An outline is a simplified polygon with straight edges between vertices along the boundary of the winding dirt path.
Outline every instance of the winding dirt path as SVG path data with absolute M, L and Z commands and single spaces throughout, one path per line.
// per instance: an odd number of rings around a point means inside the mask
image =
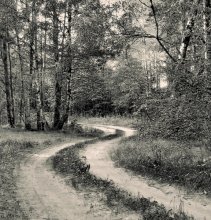
M 112 148 L 117 147 L 119 142 L 121 138 L 115 139 L 94 144 L 90 144 L 81 154 L 87 157 L 88 162 L 91 166 L 90 172 L 99 177 L 112 180 L 121 188 L 130 192 L 134 195 L 137 195 L 154 200 L 163 205 L 169 210 L 177 211 L 179 209 L 185 211 L 188 215 L 192 215 L 195 219 L 204 220 L 211 220 L 211 199 L 206 198 L 206 196 L 199 195 L 195 194 L 190 196 L 186 194 L 185 190 L 178 189 L 172 186 L 161 184 L 143 177 L 139 176 L 135 176 L 130 172 L 124 170 L 124 169 L 115 167 L 112 161 L 109 156 L 109 153 Z M 116 126 L 96 126 L 94 127 L 101 129 L 101 128 L 114 129 L 119 129 L 124 131 L 126 136 L 132 136 L 135 132 L 134 130 Z
M 48 148 L 36 154 L 34 154 L 21 164 L 19 171 L 19 177 L 17 183 L 19 200 L 21 201 L 21 205 L 29 218 L 29 219 L 40 220 L 44 219 L 59 220 L 106 220 L 113 219 L 117 220 L 119 219 L 138 220 L 139 218 L 137 213 L 127 212 L 119 213 L 115 210 L 108 209 L 95 193 L 81 193 L 66 185 L 65 180 L 50 169 L 46 162 L 48 158 L 54 155 L 61 150 L 83 140 L 78 141 L 73 143 L 68 143 Z M 108 134 L 110 129 L 104 129 Z

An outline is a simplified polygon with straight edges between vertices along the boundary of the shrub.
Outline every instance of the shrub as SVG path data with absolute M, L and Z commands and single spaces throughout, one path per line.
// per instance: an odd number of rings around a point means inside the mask
M 196 140 L 205 138 L 209 138 L 209 136 L 211 129 L 211 121 L 210 117 L 208 113 L 210 104 L 198 98 L 181 97 L 177 99 L 153 100 L 148 101 L 145 109 L 138 110 L 142 114 L 142 118 L 145 118 L 144 124 L 141 120 L 140 129 L 143 137 L 149 136 L 154 137 L 158 137 L 174 139 L 181 140 Z

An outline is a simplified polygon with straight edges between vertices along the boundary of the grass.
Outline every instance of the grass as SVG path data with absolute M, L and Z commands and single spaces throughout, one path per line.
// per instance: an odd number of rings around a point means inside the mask
M 85 130 L 80 130 L 80 132 L 75 130 L 67 130 L 60 132 L 54 132 L 56 131 L 48 132 L 32 132 L 26 131 L 19 129 L 0 128 L 0 219 L 7 219 L 5 220 L 14 219 L 20 219 L 24 220 L 29 218 L 28 217 L 21 208 L 17 196 L 16 191 L 17 167 L 29 154 L 33 153 L 50 146 L 52 144 L 56 144 L 62 142 L 72 142 L 77 139 L 77 140 L 83 137 L 93 137 L 98 136 L 103 134 L 97 130 L 90 130 L 86 127 Z
M 141 217 L 145 220 L 180 220 L 193 219 L 186 216 L 182 211 L 176 214 L 166 210 L 163 206 L 157 204 L 157 202 L 151 202 L 149 199 L 141 197 L 135 197 L 125 191 L 120 189 L 111 181 L 102 179 L 95 176 L 88 172 L 81 173 L 79 168 L 84 165 L 79 155 L 80 150 L 85 147 L 89 144 L 97 141 L 97 139 L 94 141 L 90 141 L 82 143 L 77 144 L 73 147 L 64 149 L 51 159 L 52 165 L 55 170 L 60 173 L 70 178 L 70 184 L 79 190 L 83 188 L 89 190 L 90 188 L 102 192 L 105 196 L 105 201 L 109 207 L 113 207 L 120 204 L 133 211 L 141 213 Z M 109 140 L 113 137 L 109 136 Z M 103 138 L 106 139 L 106 137 Z
M 90 124 L 97 124 L 112 125 L 121 126 L 132 127 L 136 127 L 137 125 L 137 119 L 135 119 L 135 117 L 130 116 L 124 117 L 126 116 L 106 116 L 104 117 L 79 117 L 78 120 L 79 123 Z
M 186 189 L 192 189 L 195 191 L 199 191 L 209 195 L 211 194 L 211 156 L 211 152 L 202 147 L 200 142 L 181 142 L 169 140 L 157 139 L 152 140 L 146 139 L 141 139 L 138 137 L 133 137 L 122 141 L 118 148 L 114 149 L 111 153 L 111 158 L 115 161 L 116 165 L 129 169 L 136 172 L 136 173 L 155 178 L 163 182 L 174 183 L 186 187 Z
M 24 145 L 26 148 L 30 148 L 33 146 L 37 144 L 37 143 L 22 142 L 23 143 L 12 141 L 5 141 L 1 143 L 0 144 L 0 198 L 0 219 L 28 219 L 26 215 L 24 213 L 19 204 L 19 202 L 16 197 L 16 187 L 14 179 L 16 178 L 15 172 L 14 171 L 17 164 L 23 157 L 23 155 L 24 151 L 22 150 Z

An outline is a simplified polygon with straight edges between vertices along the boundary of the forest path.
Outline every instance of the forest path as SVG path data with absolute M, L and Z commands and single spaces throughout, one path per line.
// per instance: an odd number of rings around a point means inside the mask
M 114 162 L 110 159 L 109 153 L 113 147 L 117 147 L 121 138 L 110 140 L 99 143 L 91 144 L 80 154 L 87 157 L 87 160 L 91 167 L 90 170 L 91 173 L 103 179 L 108 179 L 114 181 L 120 188 L 125 190 L 131 193 L 136 196 L 142 196 L 146 198 L 150 198 L 152 201 L 156 200 L 159 204 L 163 204 L 168 210 L 172 209 L 174 211 L 182 210 L 189 215 L 192 215 L 195 219 L 204 220 L 211 220 L 211 200 L 202 195 L 196 194 L 188 195 L 185 190 L 166 184 L 161 184 L 154 181 L 146 178 L 139 175 L 135 175 L 131 172 L 122 168 L 115 167 Z M 101 126 L 103 125 L 95 126 L 97 128 L 118 129 L 124 131 L 126 138 L 132 135 L 136 132 L 132 129 L 116 126 Z
M 85 193 L 77 191 L 69 186 L 66 186 L 65 179 L 55 173 L 46 162 L 52 156 L 61 150 L 83 140 L 80 139 L 71 143 L 67 143 L 51 147 L 32 155 L 24 161 L 23 161 L 18 170 L 19 175 L 17 183 L 17 191 L 21 206 L 29 217 L 29 219 L 33 219 L 40 220 L 44 219 L 53 220 L 96 220 L 123 219 L 138 220 L 138 214 L 126 211 L 127 212 L 119 213 L 110 209 L 105 205 L 95 193 L 91 192 L 87 192 Z M 104 131 L 108 131 L 111 129 L 104 129 Z

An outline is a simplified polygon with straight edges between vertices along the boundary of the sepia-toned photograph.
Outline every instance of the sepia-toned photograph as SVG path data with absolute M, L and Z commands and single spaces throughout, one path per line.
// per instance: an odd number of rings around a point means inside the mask
M 211 220 L 211 0 L 0 0 L 0 220 Z

